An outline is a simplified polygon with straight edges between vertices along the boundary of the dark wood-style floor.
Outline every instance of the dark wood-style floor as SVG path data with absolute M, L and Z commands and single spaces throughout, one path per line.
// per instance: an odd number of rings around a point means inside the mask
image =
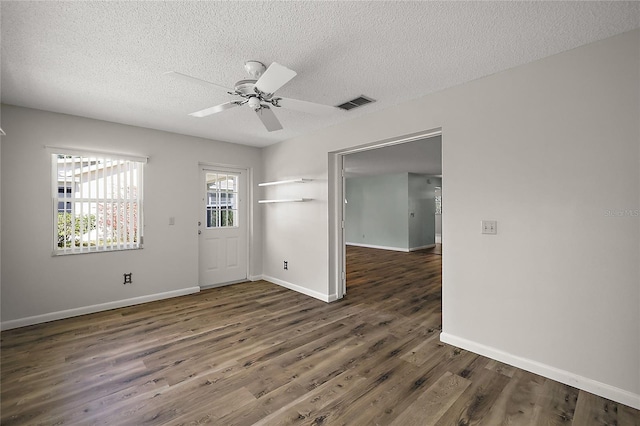
M 441 310 L 441 256 L 427 252 L 402 253 L 348 247 L 348 295 L 342 301 L 327 304 L 263 281 L 207 290 L 198 294 L 2 332 L 1 337 L 1 425 L 90 425 L 186 425 L 208 423 L 219 425 L 505 425 L 638 425 L 640 412 L 576 389 L 439 342 Z

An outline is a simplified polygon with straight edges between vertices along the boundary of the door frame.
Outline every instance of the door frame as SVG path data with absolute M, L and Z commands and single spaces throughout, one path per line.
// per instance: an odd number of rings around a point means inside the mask
M 197 182 L 198 194 L 197 198 L 198 202 L 196 223 L 200 221 L 201 209 L 200 200 L 202 195 L 200 185 L 201 172 L 205 169 L 219 170 L 223 171 L 228 170 L 232 172 L 237 171 L 246 175 L 245 184 L 245 194 L 244 208 L 246 216 L 246 229 L 244 246 L 246 251 L 246 278 L 242 280 L 211 285 L 203 288 L 211 288 L 252 280 L 251 269 L 251 263 L 253 258 L 253 254 L 251 249 L 253 240 L 254 230 L 254 213 L 253 202 L 254 198 L 253 187 L 253 169 L 249 167 L 210 162 L 198 162 L 197 175 Z M 198 260 L 197 265 L 197 270 L 198 282 L 200 275 L 200 261 Z M 199 235 L 197 235 L 198 239 L 198 259 L 200 258 L 200 242 Z
M 344 233 L 345 221 L 345 190 L 344 159 L 346 155 L 420 140 L 442 135 L 442 127 L 411 134 L 400 136 L 328 153 L 328 181 L 329 185 L 328 192 L 329 226 L 329 301 L 343 298 L 346 293 L 346 245 Z

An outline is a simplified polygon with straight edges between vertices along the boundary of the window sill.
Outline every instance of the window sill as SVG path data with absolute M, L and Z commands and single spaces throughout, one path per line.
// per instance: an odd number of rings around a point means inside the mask
M 106 253 L 123 251 L 142 250 L 143 246 L 138 247 L 122 248 L 93 248 L 89 249 L 89 248 L 76 249 L 64 251 L 60 250 L 54 250 L 52 253 L 52 257 L 66 256 L 71 255 L 91 254 L 98 253 Z

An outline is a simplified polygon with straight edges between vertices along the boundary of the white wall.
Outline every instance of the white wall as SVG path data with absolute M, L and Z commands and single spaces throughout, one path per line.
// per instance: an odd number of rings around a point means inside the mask
M 608 217 L 605 212 L 640 209 L 640 78 L 640 29 L 484 78 L 264 149 L 265 178 L 273 180 L 304 174 L 317 179 L 312 192 L 316 200 L 302 208 L 288 204 L 264 211 L 264 270 L 277 279 L 291 281 L 308 290 L 331 296 L 337 290 L 329 287 L 329 263 L 328 170 L 328 153 L 391 138 L 441 127 L 443 134 L 443 192 L 447 193 L 442 225 L 446 240 L 443 256 L 443 339 L 640 408 L 640 225 L 638 216 Z M 482 219 L 498 220 L 498 236 L 481 236 L 479 224 Z M 295 259 L 297 272 L 288 276 L 279 267 L 283 255 Z
M 345 206 L 345 238 L 347 243 L 398 249 L 406 252 L 409 248 L 409 229 L 408 208 L 409 202 L 408 173 L 401 174 L 366 176 L 347 178 L 345 184 L 346 198 L 348 202 Z
M 263 262 L 263 277 L 270 281 L 323 300 L 328 300 L 328 286 L 326 265 L 328 260 L 327 244 L 328 236 L 326 232 L 322 233 L 313 232 L 328 228 L 326 223 L 328 219 L 326 162 L 326 153 L 321 149 L 303 153 L 308 147 L 292 145 L 286 148 L 290 151 L 284 155 L 279 155 L 279 149 L 284 147 L 283 143 L 272 146 L 267 152 L 263 151 L 263 167 L 265 154 L 270 157 L 269 165 L 280 172 L 264 175 L 264 182 L 302 178 L 312 180 L 308 183 L 271 186 L 260 188 L 260 198 L 272 199 L 307 198 L 308 202 L 263 204 L 259 206 L 263 215 L 263 233 L 267 228 L 271 239 L 263 238 L 263 260 L 265 253 L 269 253 L 268 260 Z M 318 155 L 325 159 L 324 162 L 310 164 L 282 163 L 306 155 Z M 310 274 L 310 270 L 305 268 L 310 264 L 326 266 L 322 272 L 316 266 L 312 269 L 324 275 L 324 279 Z M 283 260 L 288 261 L 288 270 L 283 269 Z M 309 231 L 313 236 L 312 240 L 307 238 Z
M 84 312 L 90 307 L 111 307 L 123 302 L 137 302 L 198 290 L 198 247 L 197 228 L 200 188 L 198 162 L 204 162 L 243 166 L 252 169 L 257 181 L 261 176 L 261 153 L 259 149 L 55 113 L 2 105 L 2 124 L 7 134 L 2 140 L 2 194 L 2 258 L 1 319 L 4 328 Z M 144 249 L 140 250 L 52 257 L 51 154 L 45 149 L 45 145 L 72 147 L 151 156 L 145 170 Z M 257 208 L 257 199 L 252 205 L 255 214 L 251 226 L 253 241 L 250 253 L 250 275 L 259 276 L 262 272 L 261 210 Z M 133 284 L 123 286 L 124 272 L 133 272 Z M 169 216 L 175 217 L 175 225 L 169 226 Z
M 345 179 L 345 198 L 349 201 L 345 205 L 345 240 L 347 244 L 403 251 L 409 251 L 435 245 L 435 187 L 441 185 L 441 179 L 420 174 L 406 173 L 352 177 Z

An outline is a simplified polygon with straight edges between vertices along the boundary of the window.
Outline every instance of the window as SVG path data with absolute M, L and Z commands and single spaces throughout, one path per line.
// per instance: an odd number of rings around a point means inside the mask
M 114 155 L 67 152 L 62 151 L 52 154 L 52 186 L 54 211 L 54 254 L 70 254 L 135 249 L 142 248 L 143 167 L 147 159 Z
M 224 173 L 206 172 L 207 198 L 206 208 L 207 220 L 207 228 L 230 227 L 238 227 L 238 175 Z
M 72 193 L 72 188 L 70 187 L 58 186 L 58 200 L 71 197 Z M 71 213 L 71 202 L 58 201 L 58 212 L 67 213 Z

